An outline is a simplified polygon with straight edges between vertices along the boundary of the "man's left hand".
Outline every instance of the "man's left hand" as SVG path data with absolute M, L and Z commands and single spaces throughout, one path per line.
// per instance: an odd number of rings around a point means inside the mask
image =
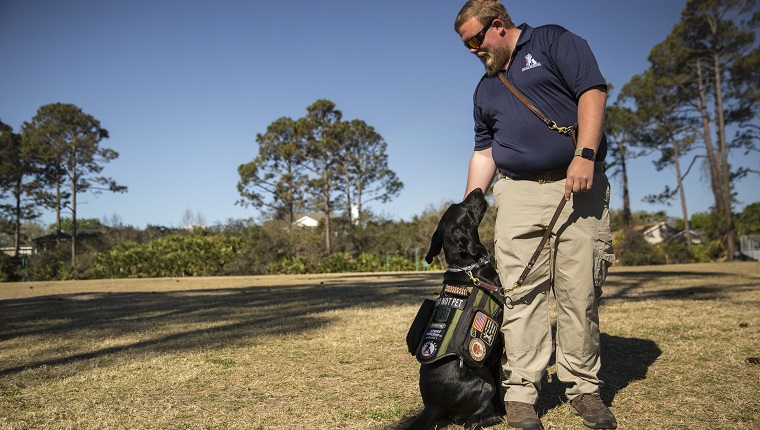
M 565 192 L 565 199 L 569 200 L 572 193 L 577 193 L 590 191 L 592 189 L 594 172 L 595 161 L 576 156 L 568 167 L 567 174 Z

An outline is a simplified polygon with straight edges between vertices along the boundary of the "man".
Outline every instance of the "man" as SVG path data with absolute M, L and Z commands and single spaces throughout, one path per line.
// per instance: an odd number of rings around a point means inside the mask
M 482 61 L 487 68 L 474 93 L 475 149 L 470 161 L 465 195 L 475 188 L 488 189 L 497 170 L 500 176 L 493 190 L 497 216 L 495 231 L 495 252 L 502 283 L 507 288 L 513 285 L 536 250 L 556 208 L 563 198 L 567 201 L 552 232 L 551 240 L 523 284 L 509 293 L 502 328 L 506 350 L 503 362 L 505 397 L 508 425 L 525 429 L 543 429 L 534 407 L 542 380 L 552 353 L 552 337 L 548 312 L 548 295 L 552 291 L 557 303 L 556 361 L 558 378 L 567 384 L 566 395 L 586 426 L 592 428 L 616 428 L 616 418 L 599 397 L 601 382 L 597 376 L 600 365 L 599 330 L 597 301 L 608 266 L 613 262 L 608 210 L 610 186 L 602 167 L 607 148 L 603 128 L 606 97 L 606 84 L 587 42 L 555 24 L 533 28 L 524 23 L 516 28 L 500 0 L 469 0 L 455 20 L 455 29 L 468 49 Z M 547 117 L 560 126 L 571 126 L 577 122 L 577 148 L 570 133 L 562 134 L 548 127 L 512 93 L 499 78 L 500 73 Z

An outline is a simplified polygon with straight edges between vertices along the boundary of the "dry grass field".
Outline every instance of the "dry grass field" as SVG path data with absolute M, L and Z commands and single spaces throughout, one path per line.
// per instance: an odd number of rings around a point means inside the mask
M 0 429 L 398 429 L 422 408 L 417 386 L 418 364 L 406 350 L 405 333 L 422 299 L 435 297 L 441 281 L 441 272 L 211 278 L 152 279 L 0 284 Z M 760 263 L 727 263 L 627 268 L 612 268 L 601 304 L 604 400 L 611 404 L 622 429 L 760 429 L 760 366 L 751 358 L 760 356 Z M 563 388 L 551 369 L 538 405 L 546 429 L 584 429 L 562 397 Z

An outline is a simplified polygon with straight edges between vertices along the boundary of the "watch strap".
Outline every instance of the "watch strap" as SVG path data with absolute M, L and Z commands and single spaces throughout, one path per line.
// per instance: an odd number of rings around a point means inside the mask
M 586 159 L 590 160 L 594 160 L 595 158 L 595 152 L 593 149 L 587 148 L 576 148 L 574 154 L 575 156 L 579 156 Z

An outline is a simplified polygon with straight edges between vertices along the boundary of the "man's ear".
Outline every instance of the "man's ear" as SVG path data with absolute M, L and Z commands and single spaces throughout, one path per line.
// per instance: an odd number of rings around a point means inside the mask
M 503 37 L 504 36 L 506 32 L 506 28 L 502 20 L 501 20 L 497 18 L 492 21 L 492 27 L 496 29 L 499 34 L 499 36 Z

